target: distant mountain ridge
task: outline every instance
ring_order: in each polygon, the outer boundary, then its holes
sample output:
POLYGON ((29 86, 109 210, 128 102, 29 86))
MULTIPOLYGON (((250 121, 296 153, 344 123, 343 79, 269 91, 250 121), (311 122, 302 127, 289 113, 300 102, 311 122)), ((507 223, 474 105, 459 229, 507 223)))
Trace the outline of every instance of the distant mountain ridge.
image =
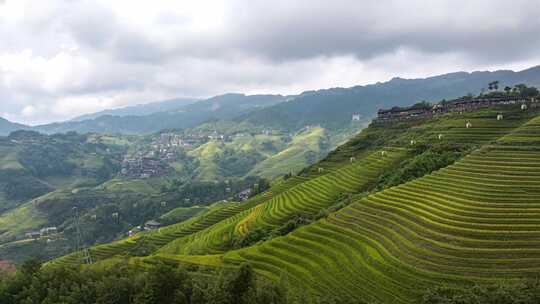
POLYGON ((82 115, 72 119, 69 121, 82 121, 91 119, 95 119, 99 117, 108 115, 113 116, 142 116, 165 111, 174 110, 187 105, 197 102, 200 99, 190 98, 177 98, 173 99, 130 106, 114 109, 109 109, 101 111, 94 113, 82 115))
MULTIPOLYGON (((353 114, 360 114, 364 119, 373 117, 379 108, 388 108, 394 106, 407 106, 419 101, 436 101, 458 97, 471 93, 476 95, 491 82, 497 80, 501 89, 521 83, 532 86, 540 86, 540 65, 522 71, 516 72, 510 70, 466 72, 457 72, 424 78, 414 79, 394 78, 389 81, 369 85, 346 88, 335 88, 304 92, 296 96, 227 94, 214 97, 164 111, 142 115, 137 106, 132 109, 125 108, 119 112, 107 111, 90 115, 84 115, 75 120, 32 127, 33 130, 48 133, 60 133, 69 131, 105 133, 140 134, 153 133, 165 129, 174 129, 189 128, 212 119, 233 119, 239 123, 244 121, 266 127, 287 130, 298 130, 308 125, 321 125, 327 128, 338 129, 349 124, 353 114)), ((0 125, 0 134, 5 134, 17 126, 8 127, 0 125)), ((150 110, 151 105, 144 105, 150 110)), ((18 128, 26 128, 20 124, 18 128)))
POLYGON ((0 136, 4 136, 7 135, 12 132, 18 130, 25 130, 30 128, 31 127, 25 125, 12 122, 0 117, 0 136))
POLYGON ((206 121, 213 119, 230 119, 251 110, 268 106, 285 101, 286 96, 276 95, 256 95, 232 94, 232 93, 214 97, 193 103, 174 109, 142 116, 118 116, 106 115, 91 119, 80 121, 72 121, 36 126, 32 129, 45 133, 61 133, 71 131, 76 131, 82 133, 92 132, 101 133, 144 134, 152 133, 167 129, 177 129, 193 127, 206 121))
POLYGON ((492 72, 458 72, 421 79, 412 79, 394 78, 387 82, 348 88, 336 88, 304 92, 291 101, 273 106, 261 111, 257 111, 241 116, 237 120, 245 120, 249 122, 263 124, 275 128, 297 129, 307 125, 320 124, 324 127, 331 128, 340 128, 349 123, 353 114, 358 113, 365 117, 373 117, 378 109, 396 106, 406 106, 423 100, 432 102, 464 96, 469 93, 477 94, 493 80, 499 80, 499 89, 521 83, 533 86, 540 86, 540 65, 523 71, 517 72, 505 70, 492 72))

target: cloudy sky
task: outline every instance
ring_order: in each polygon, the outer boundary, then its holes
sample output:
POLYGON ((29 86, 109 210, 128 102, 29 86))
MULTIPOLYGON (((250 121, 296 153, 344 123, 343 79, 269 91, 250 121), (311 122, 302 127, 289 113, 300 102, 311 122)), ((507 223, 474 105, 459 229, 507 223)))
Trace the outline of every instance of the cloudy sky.
POLYGON ((14 121, 35 124, 67 119, 81 114, 104 109, 177 97, 206 97, 228 92, 296 94, 304 90, 340 86, 350 86, 388 80, 395 76, 410 78, 427 76, 460 70, 467 71, 505 69, 518 70, 540 64, 540 9, 537 0, 526 1, 470 0, 372 0, 195 0, 191 1, 95 0, 0 0, 0 116, 14 121))

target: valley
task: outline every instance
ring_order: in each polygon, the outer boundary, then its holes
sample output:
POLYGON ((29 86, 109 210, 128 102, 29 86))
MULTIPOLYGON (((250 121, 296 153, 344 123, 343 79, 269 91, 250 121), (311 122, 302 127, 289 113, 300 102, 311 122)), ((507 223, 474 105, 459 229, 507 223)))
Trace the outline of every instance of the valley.
MULTIPOLYGON (((167 128, 150 134, 95 133, 68 132, 47 135, 24 127, 0 138, 0 255, 6 272, 37 258, 43 262, 42 271, 100 271, 113 268, 152 271, 168 267, 187 269, 190 277, 208 276, 215 283, 243 269, 258 278, 255 282, 272 286, 270 290, 295 298, 335 302, 416 303, 431 289, 443 285, 453 291, 472 284, 495 284, 501 279, 516 281, 535 278, 536 249, 533 242, 536 236, 537 162, 540 140, 540 95, 537 89, 520 83, 504 92, 495 90, 480 94, 378 110, 375 117, 348 106, 348 96, 330 111, 326 105, 313 107, 309 116, 293 121, 290 115, 299 102, 314 105, 329 92, 305 93, 285 101, 273 96, 224 95, 211 102, 194 101, 181 107, 195 106, 202 102, 202 116, 217 99, 239 109, 252 99, 264 102, 221 117, 210 116, 185 128, 167 128)), ((84 119, 69 123, 85 123, 84 119)))
MULTIPOLYGON (((381 123, 373 123, 322 159, 292 174, 282 175, 265 189, 241 202, 219 202, 190 211, 185 207, 170 211, 165 217, 176 213, 193 212, 191 217, 176 223, 135 233, 130 236, 107 244, 89 247, 85 256, 79 251, 50 261, 44 265, 45 269, 80 267, 95 269, 128 263, 129 267, 152 269, 162 264, 189 268, 192 273, 223 271, 250 266, 256 274, 276 283, 287 281, 287 292, 293 297, 307 298, 324 295, 324 299, 341 303, 369 302, 386 303, 417 303, 431 287, 443 285, 456 290, 474 284, 494 284, 503 279, 511 281, 536 278, 538 257, 535 243, 538 227, 536 209, 540 199, 538 188, 540 149, 540 113, 536 96, 514 102, 502 102, 429 116, 415 115, 381 123), (86 266, 88 256, 93 263, 86 266)), ((167 132, 158 142, 169 142, 181 139, 167 132)), ((233 138, 217 136, 224 142, 234 142, 233 138)))
POLYGON ((2 177, 0 191, 0 258, 19 263, 38 253, 45 260, 74 250, 76 233, 72 208, 78 207, 84 232, 81 242, 87 245, 109 242, 125 236, 130 231, 150 220, 161 222, 160 216, 177 208, 205 207, 217 201, 241 201, 266 189, 269 181, 285 174, 298 171, 324 157, 328 152, 364 126, 364 121, 351 121, 348 126, 339 130, 330 130, 317 126, 308 126, 295 130, 277 130, 251 124, 214 119, 189 129, 167 130, 147 135, 111 135, 94 133, 80 134, 73 132, 62 134, 48 135, 26 130, 17 131, 1 139, 0 148, 3 152, 0 164, 2 177), (53 237, 39 235, 39 230, 45 227, 54 227, 59 233, 53 237))

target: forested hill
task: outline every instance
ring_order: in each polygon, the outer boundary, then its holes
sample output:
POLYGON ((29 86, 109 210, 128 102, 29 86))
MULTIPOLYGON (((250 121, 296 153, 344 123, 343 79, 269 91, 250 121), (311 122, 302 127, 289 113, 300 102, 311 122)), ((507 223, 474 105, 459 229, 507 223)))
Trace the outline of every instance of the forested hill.
POLYGON ((141 104, 133 106, 129 106, 115 109, 110 109, 101 111, 94 113, 82 115, 75 118, 70 121, 82 121, 86 120, 95 119, 101 116, 109 115, 114 116, 142 116, 165 111, 175 110, 182 107, 193 103, 197 101, 197 99, 191 98, 178 98, 169 100, 153 102, 146 104, 141 104))
POLYGON ((34 127, 33 129, 44 133, 60 133, 70 131, 76 131, 80 133, 85 133, 89 132, 115 134, 115 133, 130 134, 145 134, 157 132, 166 129, 176 129, 193 127, 210 119, 229 119, 253 109, 269 106, 284 101, 286 97, 279 95, 261 95, 225 94, 208 99, 183 106, 176 109, 142 116, 115 116, 107 115, 92 119, 80 121, 72 121, 43 125, 34 127))
POLYGON ((366 117, 373 117, 378 109, 396 106, 405 106, 421 101, 436 101, 458 97, 468 94, 479 94, 491 81, 499 81, 499 89, 521 83, 534 86, 540 85, 540 65, 520 72, 507 71, 483 72, 475 72, 471 73, 459 72, 421 79, 409 79, 395 78, 387 82, 370 85, 347 88, 336 88, 324 90, 305 92, 289 102, 280 104, 242 116, 237 120, 245 120, 278 128, 295 129, 306 125, 319 124, 328 128, 339 128, 349 123, 352 113, 358 113, 366 117))

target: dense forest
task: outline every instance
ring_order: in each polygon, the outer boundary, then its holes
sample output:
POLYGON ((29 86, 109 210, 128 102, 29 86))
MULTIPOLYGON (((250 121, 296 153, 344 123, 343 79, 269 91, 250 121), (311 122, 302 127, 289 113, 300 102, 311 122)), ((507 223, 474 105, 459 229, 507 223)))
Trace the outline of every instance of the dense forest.
POLYGON ((17 274, 7 275, 0 275, 0 304, 25 304, 32 303, 55 304, 59 303, 72 304, 130 304, 179 304, 188 303, 192 304, 215 303, 227 304, 256 303, 286 303, 286 292, 284 287, 256 275, 248 264, 235 269, 218 271, 184 268, 160 263, 148 270, 140 269, 124 263, 120 263, 104 270, 77 268, 43 268, 37 260, 29 260, 23 264, 17 274))
MULTIPOLYGON (((15 274, 0 273, 0 304, 28 304, 32 303, 53 304, 63 303, 68 304, 261 304, 329 304, 348 303, 328 295, 316 295, 305 290, 291 293, 287 287, 287 277, 285 273, 277 283, 257 275, 249 264, 244 264, 237 268, 217 270, 209 268, 190 266, 180 266, 163 263, 158 263, 147 269, 136 267, 122 261, 103 269, 77 267, 79 268, 62 267, 50 268, 43 266, 36 260, 27 260, 15 274)), ((421 304, 535 304, 540 302, 540 280, 524 280, 519 282, 502 281, 492 285, 475 285, 463 288, 444 286, 424 290, 421 304)), ((389 304, 377 302, 354 302, 366 304, 389 304)))

